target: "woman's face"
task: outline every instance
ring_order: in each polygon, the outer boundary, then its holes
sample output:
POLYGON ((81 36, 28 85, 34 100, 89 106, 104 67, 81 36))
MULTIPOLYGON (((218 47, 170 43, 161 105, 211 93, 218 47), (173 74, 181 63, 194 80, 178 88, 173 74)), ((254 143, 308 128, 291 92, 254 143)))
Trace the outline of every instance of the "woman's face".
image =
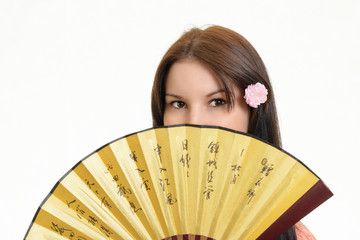
POLYGON ((225 91, 220 82, 209 68, 198 61, 191 59, 183 59, 174 63, 170 69, 165 83, 166 103, 164 114, 164 125, 186 124, 213 125, 224 127, 243 132, 247 132, 249 121, 249 109, 244 100, 242 95, 238 89, 234 87, 233 91, 235 96, 234 106, 228 109, 228 100, 226 97, 225 91))

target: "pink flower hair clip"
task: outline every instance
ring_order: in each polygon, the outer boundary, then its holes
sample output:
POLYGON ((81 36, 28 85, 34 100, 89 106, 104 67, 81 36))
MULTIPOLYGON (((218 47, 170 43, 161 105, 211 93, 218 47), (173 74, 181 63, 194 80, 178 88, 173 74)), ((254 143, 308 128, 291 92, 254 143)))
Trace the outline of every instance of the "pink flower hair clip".
POLYGON ((256 108, 261 104, 266 102, 267 100, 268 91, 264 85, 258 82, 259 83, 249 85, 245 90, 245 95, 244 97, 248 105, 254 108, 256 108))

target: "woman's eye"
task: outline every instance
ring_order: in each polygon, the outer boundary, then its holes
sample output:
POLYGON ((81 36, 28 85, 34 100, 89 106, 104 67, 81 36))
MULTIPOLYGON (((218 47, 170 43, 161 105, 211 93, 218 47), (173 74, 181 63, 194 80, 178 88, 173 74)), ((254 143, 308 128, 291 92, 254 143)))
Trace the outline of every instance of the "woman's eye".
POLYGON ((226 103, 226 101, 222 99, 214 99, 210 102, 210 106, 215 107, 219 106, 227 104, 226 103))
POLYGON ((184 102, 180 101, 175 101, 171 102, 172 107, 177 108, 175 109, 180 109, 186 107, 186 104, 184 102))

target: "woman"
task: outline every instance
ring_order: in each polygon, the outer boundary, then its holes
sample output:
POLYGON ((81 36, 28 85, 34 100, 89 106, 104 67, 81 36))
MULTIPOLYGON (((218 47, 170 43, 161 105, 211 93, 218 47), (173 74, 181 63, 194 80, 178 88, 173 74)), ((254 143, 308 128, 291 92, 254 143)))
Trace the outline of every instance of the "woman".
MULTIPOLYGON (((203 30, 195 28, 187 32, 176 41, 165 54, 159 65, 156 73, 152 91, 152 113, 154 126, 181 124, 185 123, 207 125, 215 125, 249 133, 257 136, 281 148, 281 142, 274 96, 270 81, 264 64, 255 49, 244 37, 229 29, 218 26, 213 26, 203 30), (244 99, 246 87, 260 83, 267 91, 267 100, 262 104, 249 106, 244 99)), ((311 233, 299 222, 276 239, 315 239, 311 233)))

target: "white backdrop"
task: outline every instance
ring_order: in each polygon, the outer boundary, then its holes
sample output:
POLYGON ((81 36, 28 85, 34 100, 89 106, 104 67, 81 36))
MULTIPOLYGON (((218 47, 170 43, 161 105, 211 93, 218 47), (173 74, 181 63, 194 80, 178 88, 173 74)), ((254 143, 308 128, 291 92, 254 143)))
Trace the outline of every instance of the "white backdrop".
POLYGON ((210 24, 222 25, 241 33, 255 46, 267 66, 275 91, 279 114, 284 148, 304 162, 320 176, 336 195, 302 220, 318 239, 353 239, 360 234, 360 217, 358 177, 360 173, 359 155, 360 113, 358 102, 360 83, 360 1, 353 0, 253 1, 225 0, 180 1, 158 0, 128 1, 54 0, 10 1, 0 0, 0 130, 1 166, 0 183, 1 203, 0 208, 1 216, 0 225, 1 239, 22 239, 38 207, 59 178, 82 158, 104 144, 116 138, 151 126, 150 101, 151 86, 156 67, 167 48, 189 27, 210 24))

